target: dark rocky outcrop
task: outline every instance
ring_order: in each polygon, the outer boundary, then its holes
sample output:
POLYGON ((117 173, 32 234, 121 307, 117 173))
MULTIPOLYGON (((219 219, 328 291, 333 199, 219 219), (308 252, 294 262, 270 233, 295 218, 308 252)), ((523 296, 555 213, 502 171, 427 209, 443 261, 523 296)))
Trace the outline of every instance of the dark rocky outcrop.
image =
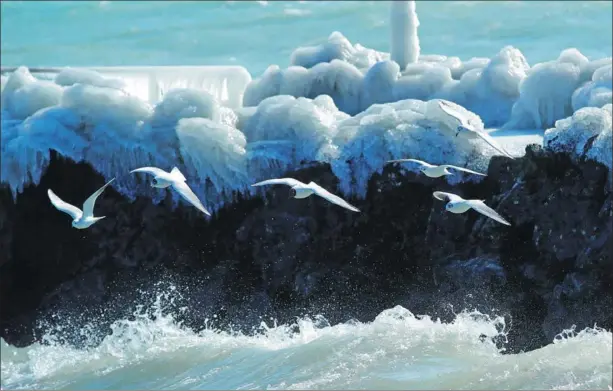
MULTIPOLYGON (((170 208, 167 201, 155 206, 148 198, 129 201, 111 188, 98 200, 97 213, 109 217, 85 231, 71 228, 69 217, 52 208, 45 192, 50 186, 68 202, 81 201, 105 181, 87 165, 54 157, 40 184, 26 188, 14 202, 7 187, 0 190, 0 334, 9 344, 26 345, 40 337, 63 313, 77 327, 93 320, 102 334, 115 319, 128 317, 160 281, 173 285, 178 294, 177 306, 188 306, 188 311, 177 311, 177 318, 197 330, 207 325, 248 329, 270 316, 284 322, 305 314, 322 314, 332 323, 354 319, 369 321, 384 309, 400 304, 415 313, 452 319, 453 313, 466 308, 506 316, 509 327, 508 351, 529 350, 548 344, 558 332, 574 324, 579 328, 597 326, 612 328, 612 196, 607 189, 607 167, 591 161, 574 163, 566 155, 549 153, 532 144, 523 159, 493 158, 485 181, 451 186, 443 180, 402 173, 393 165, 371 178, 366 200, 352 200, 363 212, 354 214, 315 197, 304 200, 289 199, 287 187, 269 188, 266 198, 238 199, 208 220, 191 207, 170 208), (514 224, 509 228, 473 212, 457 215, 444 212, 444 203, 432 198, 433 190, 448 190, 466 197, 483 199, 514 224)), ((337 181, 326 164, 290 173, 298 179, 313 180, 334 191, 337 181)), ((80 343, 77 332, 66 336, 69 342, 80 343)))

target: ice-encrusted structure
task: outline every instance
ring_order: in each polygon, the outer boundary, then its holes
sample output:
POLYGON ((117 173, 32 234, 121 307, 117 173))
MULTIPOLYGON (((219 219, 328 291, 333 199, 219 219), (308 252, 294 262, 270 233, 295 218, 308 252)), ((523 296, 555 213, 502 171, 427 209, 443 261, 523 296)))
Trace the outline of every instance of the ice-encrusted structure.
MULTIPOLYGON (((314 162, 330 163, 347 193, 363 196, 368 178, 373 172, 381 170, 386 160, 409 156, 439 163, 466 164, 470 167, 482 169, 493 151, 480 141, 468 141, 454 137, 453 126, 433 101, 405 100, 387 104, 376 104, 354 118, 338 110, 330 96, 322 95, 312 99, 280 95, 264 99, 257 107, 232 110, 223 106, 206 91, 181 88, 168 92, 160 103, 154 105, 124 91, 100 75, 68 71, 58 78, 63 85, 34 78, 26 68, 19 68, 7 80, 2 93, 2 182, 9 185, 15 196, 27 185, 38 183, 50 161, 51 149, 76 162, 88 162, 107 179, 117 177, 112 186, 129 197, 147 196, 158 202, 167 194, 150 188, 145 178, 127 173, 133 168, 150 165, 168 169, 176 165, 185 173, 195 191, 210 208, 217 209, 236 194, 251 191, 250 184, 314 162)), ((470 113, 477 124, 482 123, 476 114, 470 113)), ((171 193, 177 203, 178 195, 171 193)))
MULTIPOLYGON (((522 80, 520 87, 520 97, 513 107, 513 111, 510 119, 506 126, 513 128, 547 128, 553 126, 556 120, 571 116, 574 108, 580 104, 572 105, 573 95, 596 75, 598 81, 604 68, 611 68, 611 59, 602 59, 591 62, 576 49, 567 49, 562 52, 557 60, 544 63, 537 64, 529 70, 526 78, 522 80)), ((609 101, 603 99, 599 104, 611 103, 611 96, 609 92, 609 101)), ((580 107, 585 107, 590 104, 587 102, 580 107)), ((609 91, 611 87, 609 81, 609 91)))
POLYGON ((99 87, 107 87, 122 90, 126 89, 127 85, 123 80, 116 78, 110 78, 104 77, 97 72, 91 70, 67 67, 57 74, 54 79, 55 83, 61 86, 71 86, 78 83, 81 84, 86 84, 99 87))
POLYGON ((572 107, 574 111, 576 111, 584 107, 601 107, 613 101, 612 94, 613 85, 612 80, 613 79, 612 74, 613 68, 610 62, 601 61, 603 65, 597 68, 592 74, 591 81, 587 82, 581 87, 574 91, 572 98, 572 107))
MULTIPOLYGON (((494 150, 485 146, 482 141, 455 137, 455 125, 440 109, 436 101, 403 100, 389 104, 375 104, 364 112, 340 122, 335 140, 337 145, 341 146, 339 158, 332 161, 332 170, 340 180, 341 190, 345 193, 364 197, 369 179, 374 172, 381 172, 387 161, 412 156, 421 156, 420 159, 436 164, 453 164, 479 170, 485 170, 494 150)), ((468 112, 469 119, 478 126, 482 126, 481 120, 473 113, 468 112)))
POLYGON ((580 107, 598 107, 611 102, 611 58, 589 60, 576 49, 565 49, 556 60, 531 66, 519 50, 508 45, 491 58, 473 58, 463 62, 457 57, 420 54, 416 62, 408 64, 403 70, 387 53, 377 52, 352 44, 336 31, 329 37, 327 42, 317 47, 299 48, 291 55, 292 65, 285 69, 272 65, 248 85, 244 95, 243 106, 255 106, 268 97, 285 94, 312 99, 322 94, 330 95, 340 110, 351 115, 356 115, 374 104, 387 103, 407 99, 429 100, 434 99, 445 99, 456 103, 479 115, 487 127, 500 127, 520 129, 548 129, 558 120, 569 116, 580 107))
POLYGON ((329 63, 336 59, 350 64, 359 69, 368 69, 376 63, 383 60, 389 59, 389 55, 375 50, 363 47, 359 44, 353 45, 342 33, 335 31, 330 34, 326 43, 316 46, 300 47, 293 51, 290 58, 290 65, 309 69, 320 63, 329 63))
POLYGON ((610 103, 601 108, 591 107, 582 108, 577 111, 570 117, 557 121, 554 127, 545 132, 543 143, 545 147, 557 152, 565 152, 577 159, 586 158, 597 161, 606 165, 610 171, 613 170, 612 153, 613 146, 612 139, 612 104, 610 103))
POLYGON ((338 130, 338 123, 350 116, 339 111, 329 96, 322 95, 312 100, 304 98, 295 98, 286 94, 265 99, 240 127, 249 141, 248 147, 250 160, 250 168, 252 176, 256 176, 260 172, 267 172, 273 175, 279 175, 289 169, 311 161, 329 162, 338 156, 338 145, 334 144, 333 140, 338 130))
POLYGON ((392 1, 390 9, 391 13, 390 17, 391 25, 391 60, 394 61, 403 69, 410 63, 414 63, 418 60, 420 50, 417 29, 419 25, 419 21, 416 12, 416 6, 415 1, 392 1))
MULTIPOLYGON (((544 147, 601 162, 611 168, 612 58, 589 60, 576 49, 565 49, 556 60, 531 66, 519 50, 508 45, 491 58, 474 58, 464 61, 456 57, 419 54, 416 14, 405 9, 412 2, 398 2, 404 12, 395 25, 407 35, 398 44, 395 56, 354 44, 337 31, 323 45, 296 49, 286 70, 272 64, 260 77, 253 80, 243 67, 195 69, 178 67, 195 75, 188 84, 176 79, 176 67, 149 67, 145 69, 107 68, 102 74, 93 69, 64 69, 48 80, 36 79, 24 66, 2 77, 2 155, 1 182, 9 185, 15 196, 29 183, 38 184, 50 160, 50 149, 71 160, 88 162, 107 179, 118 177, 113 186, 131 199, 142 194, 158 202, 167 194, 150 188, 143 176, 126 175, 131 169, 148 164, 166 169, 178 166, 207 207, 214 210, 240 193, 258 191, 248 185, 315 162, 330 164, 344 194, 364 197, 371 174, 382 170, 387 160, 408 157, 484 170, 495 151, 479 139, 455 138, 456 123, 437 108, 438 98, 456 103, 479 128, 501 127, 503 131, 545 130, 544 147)), ((176 203, 180 202, 178 194, 170 192, 176 203)))

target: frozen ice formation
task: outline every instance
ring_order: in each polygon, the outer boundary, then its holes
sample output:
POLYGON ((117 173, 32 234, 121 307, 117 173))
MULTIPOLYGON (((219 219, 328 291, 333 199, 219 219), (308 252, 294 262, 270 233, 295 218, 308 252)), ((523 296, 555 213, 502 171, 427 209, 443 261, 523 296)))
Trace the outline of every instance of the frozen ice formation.
POLYGON ((285 94, 312 99, 322 94, 329 95, 341 111, 354 116, 374 104, 387 103, 408 99, 428 100, 441 98, 454 102, 479 115, 487 127, 502 127, 516 129, 546 129, 554 125, 555 121, 569 116, 580 107, 600 107, 611 102, 611 58, 589 60, 576 49, 565 49, 556 60, 531 66, 519 50, 508 45, 491 58, 474 58, 464 61, 456 57, 419 54, 416 62, 409 63, 403 68, 387 54, 351 44, 343 35, 335 31, 324 44, 314 47, 296 49, 291 57, 291 66, 285 69, 272 65, 260 76, 251 81, 244 92, 243 106, 255 106, 268 97, 285 94))
POLYGON ((577 111, 570 117, 557 121, 554 127, 545 131, 543 143, 545 148, 558 152, 565 152, 576 158, 586 158, 597 161, 607 166, 611 172, 613 168, 612 155, 612 104, 610 102, 601 108, 589 107, 582 108, 577 111))
POLYGON ((417 62, 420 49, 417 29, 419 25, 419 21, 416 12, 416 6, 415 1, 392 1, 390 9, 391 13, 390 17, 391 27, 391 60, 395 62, 403 69, 409 64, 417 62))
MULTIPOLYGON (((192 187, 197 196, 214 211, 240 193, 252 193, 251 183, 317 162, 330 164, 343 194, 364 197, 371 174, 382 171, 386 161, 409 156, 436 164, 450 164, 484 172, 491 157, 497 152, 478 139, 455 138, 455 126, 436 104, 442 99, 457 103, 480 129, 495 127, 510 130, 546 130, 543 147, 600 162, 611 168, 611 138, 612 58, 589 60, 576 49, 565 49, 556 60, 531 66, 518 49, 507 46, 490 59, 477 57, 464 62, 456 57, 407 53, 407 65, 402 67, 388 55, 350 42, 337 31, 321 46, 297 49, 292 55, 292 65, 284 70, 273 64, 256 80, 238 71, 235 81, 224 69, 202 71, 203 82, 157 84, 158 102, 132 85, 126 69, 94 70, 64 68, 51 80, 36 79, 24 66, 2 77, 1 183, 8 185, 15 196, 29 184, 38 184, 49 163, 51 149, 76 162, 88 162, 107 179, 118 177, 112 186, 130 198, 147 195, 157 202, 164 196, 136 177, 123 174, 137 167, 152 166, 169 170, 176 165, 188 178, 199 178, 192 187), (230 87, 204 91, 205 80, 225 80, 230 87), (222 92, 234 91, 231 97, 222 92)), ((161 80, 169 70, 148 68, 145 73, 161 80)), ((450 176, 449 182, 460 180, 461 176, 450 176)))
MULTIPOLYGON (((263 100, 257 107, 232 110, 204 91, 185 88, 171 89, 156 106, 128 93, 98 74, 66 72, 61 86, 54 82, 37 80, 23 67, 8 76, 2 95, 2 158, 1 181, 9 186, 15 195, 30 183, 38 184, 50 160, 50 149, 75 162, 88 162, 107 179, 118 177, 112 186, 130 198, 143 194, 157 201, 164 197, 137 178, 123 174, 136 167, 153 166, 168 169, 176 165, 189 178, 200 178, 193 185, 194 192, 214 210, 233 198, 235 192, 250 192, 249 184, 260 179, 279 175, 285 171, 316 162, 329 163, 340 179, 344 191, 363 196, 369 175, 383 168, 385 161, 410 155, 437 163, 449 163, 483 169, 493 152, 477 141, 455 140, 452 124, 437 110, 435 101, 404 100, 388 104, 377 104, 353 117, 339 110, 330 96, 320 95, 314 99, 278 95, 263 100)), ((481 123, 477 115, 471 113, 474 123, 481 123)))

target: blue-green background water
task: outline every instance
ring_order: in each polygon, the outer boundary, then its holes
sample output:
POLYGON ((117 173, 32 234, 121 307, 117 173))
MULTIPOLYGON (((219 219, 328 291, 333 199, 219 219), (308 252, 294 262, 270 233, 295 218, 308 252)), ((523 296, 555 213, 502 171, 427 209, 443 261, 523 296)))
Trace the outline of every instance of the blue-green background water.
MULTIPOLYGON (((196 65, 243 65, 255 76, 271 64, 288 65, 291 52, 295 47, 321 43, 335 30, 342 32, 351 42, 382 51, 389 51, 389 4, 381 1, 325 2, 272 1, 268 2, 160 1, 81 1, 77 2, 29 1, 2 1, 1 6, 2 66, 31 66, 196 65)), ((417 3, 421 47, 424 54, 441 54, 468 59, 472 57, 491 57, 506 45, 513 45, 523 52, 530 64, 555 59, 563 48, 575 47, 591 59, 612 56, 612 3, 608 1, 512 1, 480 2, 428 1, 417 3)))

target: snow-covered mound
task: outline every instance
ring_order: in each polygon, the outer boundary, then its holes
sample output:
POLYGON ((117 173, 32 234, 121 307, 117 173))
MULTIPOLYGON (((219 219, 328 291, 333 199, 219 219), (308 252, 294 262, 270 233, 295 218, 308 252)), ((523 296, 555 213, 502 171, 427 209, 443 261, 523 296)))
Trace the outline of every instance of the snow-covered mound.
MULTIPOLYGON (((155 106, 119 88, 120 86, 98 74, 67 71, 55 77, 60 83, 37 80, 23 66, 9 76, 2 91, 2 156, 1 181, 9 185, 15 196, 27 185, 38 183, 50 161, 50 149, 77 162, 88 162, 107 179, 117 177, 112 186, 129 197, 147 196, 159 202, 167 194, 151 188, 143 177, 129 174, 130 169, 150 165, 168 169, 177 166, 184 172, 194 190, 210 208, 216 209, 238 192, 251 192, 250 184, 314 162, 330 163, 345 192, 361 196, 365 194, 367 180, 373 172, 381 170, 386 160, 403 157, 423 159, 436 163, 444 162, 482 169, 495 151, 480 140, 467 140, 455 137, 453 118, 443 115, 435 101, 405 100, 387 104, 377 104, 353 117, 338 110, 330 96, 322 95, 312 99, 281 95, 264 99, 257 107, 232 110, 223 106, 211 95, 204 91, 183 88, 172 90, 155 106)), ((484 127, 477 115, 463 109, 477 127, 484 127)), ((176 203, 180 198, 171 191, 176 203)))
POLYGON ((558 120, 572 115, 573 111, 583 107, 600 107, 611 102, 611 58, 590 61, 576 49, 568 49, 562 52, 557 60, 530 66, 520 51, 510 45, 491 58, 473 58, 463 62, 459 58, 433 55, 420 55, 416 63, 410 63, 403 69, 390 59, 390 55, 353 44, 339 32, 334 32, 323 45, 296 49, 291 57, 291 66, 285 70, 273 65, 248 85, 243 98, 243 106, 255 106, 268 97, 287 94, 296 97, 314 98, 323 94, 331 96, 339 110, 354 116, 374 104, 394 102, 407 99, 429 100, 439 98, 454 102, 479 115, 487 127, 503 126, 518 129, 548 129, 558 120))
MULTIPOLYGON (((419 156, 423 160, 436 164, 451 164, 486 171, 489 159, 496 152, 479 139, 468 139, 455 136, 456 123, 439 108, 436 99, 426 102, 418 100, 404 100, 398 102, 374 105, 364 112, 340 122, 335 140, 336 144, 341 146, 338 158, 332 161, 332 170, 340 180, 341 190, 345 193, 364 197, 369 179, 374 172, 381 172, 386 162, 395 159, 419 156)), ((481 120, 474 113, 466 112, 469 119, 478 127, 483 128, 481 120)))
POLYGON ((613 144, 612 139, 612 104, 609 103, 601 108, 589 107, 582 108, 577 111, 570 117, 556 121, 555 126, 545 132, 543 143, 545 148, 559 152, 565 152, 577 159, 585 158, 597 161, 604 164, 609 167, 609 174, 613 170, 612 153, 613 144))

